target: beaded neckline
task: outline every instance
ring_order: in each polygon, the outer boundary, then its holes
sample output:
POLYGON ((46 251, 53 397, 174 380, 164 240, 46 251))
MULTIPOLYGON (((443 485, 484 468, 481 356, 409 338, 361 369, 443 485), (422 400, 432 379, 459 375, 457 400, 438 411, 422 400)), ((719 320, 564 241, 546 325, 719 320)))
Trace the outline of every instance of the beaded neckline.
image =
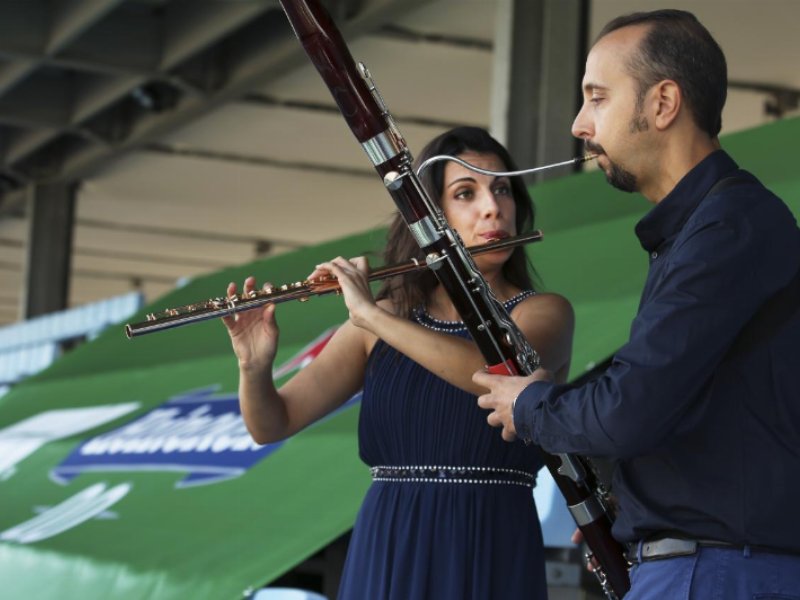
MULTIPOLYGON (((436 331, 457 332, 462 331, 466 331, 466 325, 461 321, 450 321, 437 319, 431 316, 422 305, 413 311, 413 317, 416 322, 425 327, 436 331)), ((527 298, 537 294, 532 290, 524 290, 502 303, 504 307, 509 312, 519 303, 527 298)))

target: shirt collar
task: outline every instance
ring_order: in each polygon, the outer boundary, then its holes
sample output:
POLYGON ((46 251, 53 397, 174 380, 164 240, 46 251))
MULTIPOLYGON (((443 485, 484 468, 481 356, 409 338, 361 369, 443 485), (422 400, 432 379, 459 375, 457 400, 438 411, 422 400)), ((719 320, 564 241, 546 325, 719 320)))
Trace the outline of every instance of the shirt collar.
POLYGON ((737 163, 723 150, 716 150, 707 156, 683 177, 669 194, 665 197, 642 218, 636 226, 635 231, 643 248, 649 252, 656 250, 662 243, 677 234, 714 184, 728 174, 738 169, 737 163))

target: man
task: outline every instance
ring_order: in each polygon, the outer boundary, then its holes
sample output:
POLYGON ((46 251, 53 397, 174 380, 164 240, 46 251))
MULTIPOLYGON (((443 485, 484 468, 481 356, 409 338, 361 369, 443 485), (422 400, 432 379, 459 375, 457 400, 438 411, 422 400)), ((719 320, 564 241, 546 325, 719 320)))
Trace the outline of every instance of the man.
POLYGON ((629 339, 602 377, 579 387, 552 384, 547 372, 539 371, 528 377, 505 377, 476 373, 473 380, 491 390, 477 401, 490 411, 488 424, 503 428, 503 438, 531 440, 549 452, 605 456, 614 461, 613 491, 620 505, 612 533, 628 546, 633 587, 625 599, 659 598, 800 599, 800 524, 796 509, 800 488, 800 232, 788 208, 720 149, 718 138, 727 84, 725 56, 706 29, 688 12, 665 10, 620 17, 607 25, 588 55, 583 83, 584 102, 572 130, 595 154, 610 183, 626 191, 638 191, 655 205, 636 227, 636 234, 650 258, 649 273, 629 339))

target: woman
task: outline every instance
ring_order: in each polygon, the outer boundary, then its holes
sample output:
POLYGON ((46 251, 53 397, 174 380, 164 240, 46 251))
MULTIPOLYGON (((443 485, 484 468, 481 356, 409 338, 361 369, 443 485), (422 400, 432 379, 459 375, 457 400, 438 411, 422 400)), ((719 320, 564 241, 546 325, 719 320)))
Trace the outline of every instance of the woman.
MULTIPOLYGON (((240 367, 240 400, 244 419, 255 440, 263 443, 284 439, 337 408, 363 386, 359 429, 360 457, 372 468, 373 478, 352 534, 339 595, 342 599, 425 599, 546 598, 542 538, 530 488, 541 463, 536 448, 506 442, 486 422, 487 413, 477 406, 475 397, 484 391, 470 377, 485 364, 446 293, 431 273, 424 271, 388 280, 373 300, 366 278, 367 266, 363 257, 350 261, 340 257, 320 265, 309 277, 332 273, 341 284, 349 318, 314 361, 277 391, 270 376, 278 338, 273 306, 266 306, 260 316, 247 311, 225 320, 240 367)), ((424 173, 423 182, 467 247, 529 231, 533 225, 533 208, 522 181, 478 174, 450 161, 436 164, 424 173)), ((573 322, 572 308, 561 295, 533 293, 525 250, 520 246, 475 257, 478 268, 550 371, 563 383, 569 367, 573 322)), ((463 126, 435 138, 420 154, 418 163, 436 154, 449 154, 489 170, 516 169, 506 150, 482 129, 463 126)), ((399 216, 390 229, 385 259, 388 265, 421 253, 399 216)), ((244 282, 245 293, 256 287, 252 276, 244 282)), ((236 285, 229 284, 228 295, 236 293, 236 285)))

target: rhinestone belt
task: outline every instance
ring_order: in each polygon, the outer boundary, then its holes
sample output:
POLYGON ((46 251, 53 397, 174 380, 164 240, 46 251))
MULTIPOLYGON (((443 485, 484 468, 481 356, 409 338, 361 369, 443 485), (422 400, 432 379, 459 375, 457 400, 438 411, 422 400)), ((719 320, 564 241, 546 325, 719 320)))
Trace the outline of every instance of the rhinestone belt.
POLYGON ((373 481, 392 482, 448 483, 455 484, 487 484, 518 485, 528 487, 533 487, 535 480, 535 475, 524 471, 514 469, 494 467, 429 466, 418 466, 375 466, 370 469, 373 481))

